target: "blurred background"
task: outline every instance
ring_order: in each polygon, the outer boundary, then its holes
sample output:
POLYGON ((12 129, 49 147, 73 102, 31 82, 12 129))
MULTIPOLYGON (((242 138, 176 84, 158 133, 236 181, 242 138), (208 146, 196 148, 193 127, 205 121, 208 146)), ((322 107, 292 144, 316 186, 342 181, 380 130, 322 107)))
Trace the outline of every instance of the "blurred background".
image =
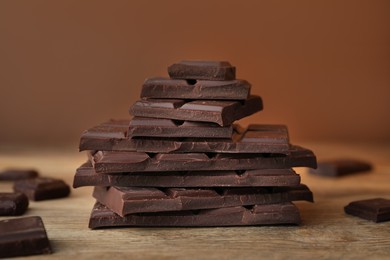
POLYGON ((158 1, 102 1, 0 0, 0 144, 13 144, 54 146, 67 145, 77 147, 79 136, 83 130, 111 118, 129 118, 128 109, 139 96, 144 79, 153 76, 167 76, 167 65, 185 59, 228 60, 237 67, 237 77, 250 81, 253 92, 262 96, 265 110, 240 122, 244 125, 251 123, 280 123, 288 125, 292 141, 332 141, 379 142, 390 141, 390 1, 384 0, 360 1, 356 0, 344 1, 333 0, 265 1, 256 0, 248 1, 209 0, 185 1, 176 0, 158 1))

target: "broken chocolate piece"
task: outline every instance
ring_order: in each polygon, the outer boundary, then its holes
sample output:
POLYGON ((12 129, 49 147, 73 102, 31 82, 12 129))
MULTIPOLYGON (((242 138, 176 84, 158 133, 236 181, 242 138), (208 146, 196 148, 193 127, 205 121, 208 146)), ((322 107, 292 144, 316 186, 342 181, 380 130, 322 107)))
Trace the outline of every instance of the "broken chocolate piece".
POLYGON ((30 169, 8 169, 1 172, 0 173, 0 181, 13 181, 18 180, 31 178, 35 178, 38 176, 38 172, 36 170, 30 169))
POLYGON ((22 193, 0 193, 0 216, 12 216, 21 215, 25 213, 28 207, 29 203, 28 199, 26 195, 22 193))
POLYGON ((351 159, 334 159, 336 160, 323 161, 318 163, 318 168, 315 170, 310 170, 310 174, 311 173, 322 176, 333 177, 337 177, 361 172, 368 171, 372 169, 372 165, 369 163, 361 160, 351 159))
POLYGON ((374 199, 362 200, 349 203, 344 209, 346 213, 355 216, 372 221, 377 222, 390 221, 390 200, 381 198, 376 198, 374 199))
POLYGON ((65 197, 69 195, 70 191, 70 187, 63 181, 59 179, 51 178, 45 178, 41 177, 39 178, 21 180, 14 183, 14 191, 20 192, 26 194, 29 199, 36 201, 53 199, 65 197))

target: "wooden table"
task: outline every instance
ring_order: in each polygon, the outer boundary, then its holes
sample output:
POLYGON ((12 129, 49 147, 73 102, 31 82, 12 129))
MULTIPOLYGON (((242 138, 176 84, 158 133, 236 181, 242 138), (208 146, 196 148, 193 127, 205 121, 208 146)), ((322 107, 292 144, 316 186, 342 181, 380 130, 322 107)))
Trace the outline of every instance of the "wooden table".
MULTIPOLYGON (((169 259, 174 258, 212 258, 216 259, 269 258, 283 259, 290 258, 349 258, 390 259, 390 222, 375 223, 347 215, 343 211, 343 207, 353 200, 380 197, 390 199, 390 144, 342 144, 320 143, 300 143, 314 150, 319 159, 342 157, 359 158, 371 161, 375 167, 375 171, 337 179, 333 179, 309 175, 305 169, 298 169, 304 183, 311 188, 315 196, 315 204, 304 202, 296 203, 301 211, 302 222, 301 226, 281 226, 214 228, 127 228, 96 230, 89 230, 87 226, 90 212, 95 200, 91 198, 92 187, 75 189, 69 198, 38 202, 32 202, 26 216, 40 215, 43 219, 55 254, 46 257, 66 259, 103 259, 115 257, 131 259, 138 258, 169 259)), ((75 169, 85 160, 86 154, 78 153, 76 148, 71 149, 67 148, 48 149, 40 148, 2 147, 0 151, 0 168, 13 167, 36 167, 42 175, 62 178, 71 184, 75 169)), ((2 182, 0 186, 0 191, 11 191, 13 184, 2 182)), ((42 259, 41 255, 28 259, 42 259)))

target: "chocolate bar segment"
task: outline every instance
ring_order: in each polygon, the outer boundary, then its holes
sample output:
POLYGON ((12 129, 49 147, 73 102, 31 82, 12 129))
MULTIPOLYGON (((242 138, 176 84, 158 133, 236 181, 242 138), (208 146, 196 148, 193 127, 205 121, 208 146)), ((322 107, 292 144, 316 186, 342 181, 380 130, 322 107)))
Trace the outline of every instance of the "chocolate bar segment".
POLYGON ((39 175, 37 171, 32 169, 8 169, 1 172, 0 173, 0 181, 13 181, 18 180, 31 178, 35 178, 39 175))
POLYGON ((246 187, 253 186, 257 187, 278 186, 297 186, 300 182, 300 176, 290 169, 269 169, 259 170, 237 171, 202 171, 180 172, 148 172, 112 174, 102 174, 96 173, 90 162, 88 162, 78 168, 74 177, 73 188, 85 186, 97 186, 146 187, 246 187))
POLYGON ((381 198, 376 198, 374 199, 362 200, 349 203, 344 209, 346 213, 355 216, 375 222, 381 222, 390 220, 390 200, 381 198))
POLYGON ((214 209, 208 209, 193 211, 159 212, 160 213, 141 213, 133 214, 122 217, 116 214, 103 205, 97 202, 92 211, 89 222, 89 228, 93 229, 107 227, 135 226, 150 227, 199 227, 238 226, 261 225, 296 224, 300 224, 300 217, 298 208, 293 204, 289 202, 277 204, 271 204, 257 205, 249 207, 241 207, 243 206, 214 209))
POLYGON ((23 218, 0 220, 0 257, 11 257, 44 254, 50 254, 52 251, 41 217, 26 217, 23 218))
POLYGON ((0 216, 12 216, 21 215, 25 213, 28 207, 29 203, 28 199, 26 195, 21 193, 0 193, 0 216))
POLYGON ((201 100, 189 101, 178 99, 143 99, 136 101, 134 105, 130 108, 130 113, 134 116, 158 118, 164 118, 180 120, 185 120, 216 123, 221 126, 228 126, 237 120, 253 114, 258 111, 262 110, 262 99, 258 96, 250 96, 249 98, 243 101, 217 101, 211 100, 203 101, 201 100))
POLYGON ((240 188, 217 188, 213 189, 209 188, 198 189, 192 188, 169 188, 165 189, 136 187, 95 187, 93 194, 95 199, 122 217, 129 214, 152 212, 175 211, 193 210, 255 205, 262 204, 273 204, 292 201, 292 199, 297 200, 301 200, 312 201, 313 197, 311 191, 303 185, 296 188, 291 187, 273 191, 272 188, 256 188, 252 187, 240 188))
POLYGON ((37 201, 53 199, 67 197, 70 192, 70 187, 63 181, 59 179, 51 178, 45 178, 41 177, 39 178, 21 180, 14 183, 14 191, 23 193, 31 200, 37 201))
POLYGON ((235 80, 236 68, 226 61, 182 61, 172 65, 168 67, 168 73, 171 78, 180 79, 192 79, 215 80, 235 80))
POLYGON ((372 165, 368 162, 360 160, 352 159, 337 159, 333 160, 319 162, 317 170, 310 170, 310 174, 311 173, 322 176, 333 177, 338 177, 351 174, 368 171, 372 169, 372 165))
POLYGON ((312 151, 296 146, 291 146, 288 154, 241 154, 215 153, 211 154, 201 153, 176 153, 162 154, 164 153, 152 154, 136 152, 100 151, 90 155, 94 167, 97 173, 114 173, 152 171, 185 171, 236 170, 267 169, 284 169, 294 167, 316 167, 316 158, 312 151))
POLYGON ((202 80, 187 80, 160 78, 150 78, 144 82, 141 93, 141 98, 178 99, 199 99, 222 100, 244 100, 249 97, 251 85, 247 81, 243 80, 216 81, 202 80))

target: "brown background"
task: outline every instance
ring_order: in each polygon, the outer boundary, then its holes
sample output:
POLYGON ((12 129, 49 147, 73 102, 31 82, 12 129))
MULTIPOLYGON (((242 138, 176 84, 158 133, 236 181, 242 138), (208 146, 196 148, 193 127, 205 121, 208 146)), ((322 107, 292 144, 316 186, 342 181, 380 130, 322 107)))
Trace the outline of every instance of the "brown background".
POLYGON ((250 122, 288 124, 292 141, 312 140, 390 141, 390 129, 390 1, 211 1, 207 0, 187 1, 51 1, 27 1, 1 0, 0 5, 0 86, 1 90, 0 113, 0 143, 16 144, 20 143, 50 145, 70 144, 76 146, 82 130, 110 118, 128 118, 128 107, 138 98, 143 80, 149 76, 166 75, 166 66, 181 59, 207 59, 228 60, 238 68, 238 78, 246 79, 253 84, 253 92, 262 96, 265 104, 264 111, 241 121, 244 125, 250 122))

